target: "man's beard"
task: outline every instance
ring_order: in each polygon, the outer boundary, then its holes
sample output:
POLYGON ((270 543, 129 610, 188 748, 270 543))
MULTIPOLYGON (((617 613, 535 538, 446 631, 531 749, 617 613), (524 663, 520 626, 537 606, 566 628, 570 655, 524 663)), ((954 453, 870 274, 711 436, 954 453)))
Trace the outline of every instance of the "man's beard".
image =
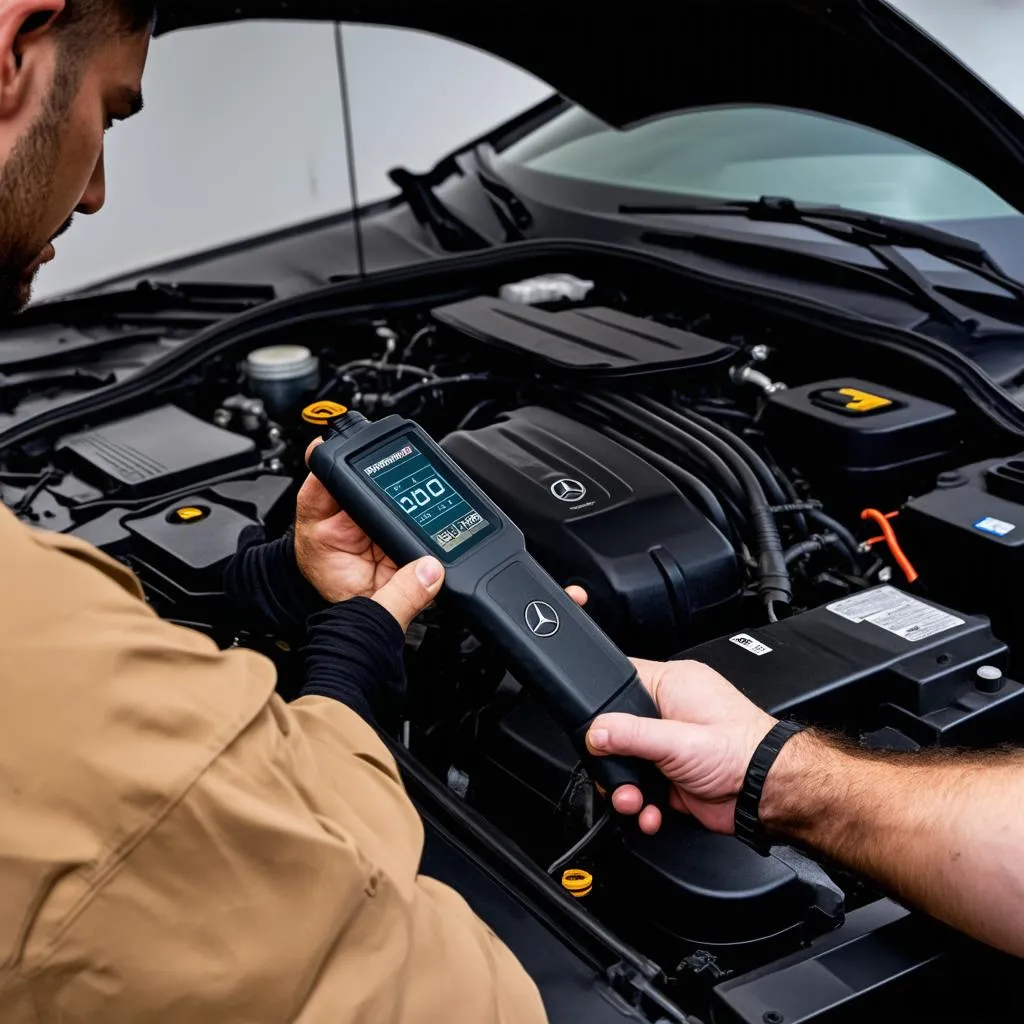
MULTIPOLYGON (((60 154, 60 127, 67 110, 66 103, 54 102, 60 98, 52 92, 38 119, 16 144, 0 173, 0 318, 8 318, 25 307, 31 298, 32 277, 25 273, 39 253, 38 223, 48 207, 60 154)), ((70 226, 70 218, 59 233, 70 226)))

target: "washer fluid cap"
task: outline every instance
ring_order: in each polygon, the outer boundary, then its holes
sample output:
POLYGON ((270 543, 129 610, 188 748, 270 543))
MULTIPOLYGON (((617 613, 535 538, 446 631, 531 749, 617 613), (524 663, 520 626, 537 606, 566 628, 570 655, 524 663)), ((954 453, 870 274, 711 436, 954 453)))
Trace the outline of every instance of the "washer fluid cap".
POLYGON ((250 353, 246 361, 246 372, 251 380, 264 382, 297 380, 305 378, 317 372, 319 368, 319 362, 309 349, 303 346, 280 345, 259 349, 250 353))

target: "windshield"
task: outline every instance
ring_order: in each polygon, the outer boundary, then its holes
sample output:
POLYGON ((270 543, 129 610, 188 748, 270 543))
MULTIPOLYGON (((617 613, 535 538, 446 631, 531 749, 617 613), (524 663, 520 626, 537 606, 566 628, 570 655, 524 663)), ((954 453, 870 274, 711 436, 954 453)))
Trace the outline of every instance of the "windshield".
POLYGON ((673 196, 701 197, 716 200, 755 200, 765 195, 789 197, 803 203, 833 205, 924 223, 1022 216, 978 180, 948 162, 896 138, 856 124, 812 112, 765 106, 729 106, 685 111, 625 130, 614 130, 577 107, 571 109, 505 151, 499 161, 547 176, 673 196))

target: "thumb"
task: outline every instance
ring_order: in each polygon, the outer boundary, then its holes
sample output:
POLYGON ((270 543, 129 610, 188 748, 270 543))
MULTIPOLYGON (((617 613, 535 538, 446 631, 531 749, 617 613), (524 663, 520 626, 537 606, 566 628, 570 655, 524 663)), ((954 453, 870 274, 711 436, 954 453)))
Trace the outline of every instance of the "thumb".
POLYGON ((392 579, 373 595, 373 600, 390 612, 404 630, 408 629, 414 619, 435 600, 443 585, 444 568, 436 558, 426 557, 408 565, 396 572, 392 579))
POLYGON ((641 717, 617 713, 599 716, 592 724, 587 736, 588 746, 592 753, 600 756, 609 755, 632 756, 660 764, 676 759, 685 758, 686 751, 690 744, 690 727, 678 721, 641 717))

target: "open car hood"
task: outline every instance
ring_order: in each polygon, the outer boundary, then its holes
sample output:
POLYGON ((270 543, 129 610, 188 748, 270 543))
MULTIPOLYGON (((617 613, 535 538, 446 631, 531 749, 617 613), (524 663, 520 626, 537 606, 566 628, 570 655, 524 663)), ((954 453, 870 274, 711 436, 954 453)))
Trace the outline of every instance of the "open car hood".
POLYGON ((400 26, 432 32, 486 50, 525 69, 606 122, 619 127, 683 108, 735 103, 780 105, 812 110, 853 121, 902 138, 963 168, 1024 212, 1024 118, 946 50, 882 0, 678 0, 632 0, 627 4, 583 4, 576 0, 553 0, 501 4, 419 0, 169 0, 160 15, 157 33, 195 25, 246 19, 334 20, 400 26))

